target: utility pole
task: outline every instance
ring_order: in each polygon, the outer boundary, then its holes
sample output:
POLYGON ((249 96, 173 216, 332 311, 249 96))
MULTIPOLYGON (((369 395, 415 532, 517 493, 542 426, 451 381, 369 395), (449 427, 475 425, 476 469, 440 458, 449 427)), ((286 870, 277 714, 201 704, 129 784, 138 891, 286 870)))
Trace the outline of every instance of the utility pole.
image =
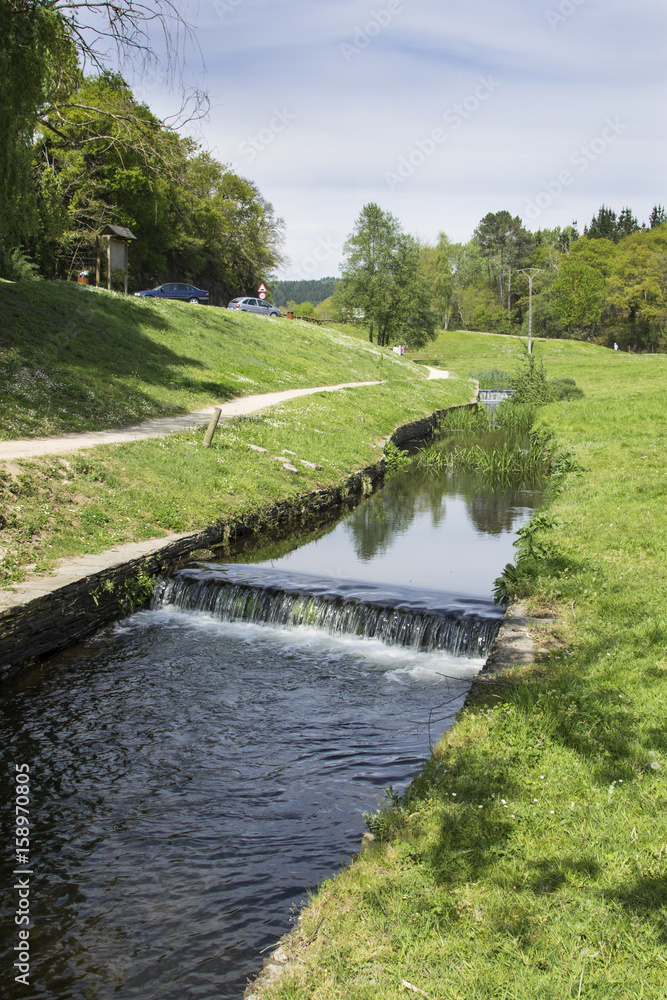
POLYGON ((544 269, 537 268, 530 268, 526 269, 518 269, 528 277, 529 285, 529 320, 528 343, 528 355, 532 354, 532 290, 534 277, 544 269))

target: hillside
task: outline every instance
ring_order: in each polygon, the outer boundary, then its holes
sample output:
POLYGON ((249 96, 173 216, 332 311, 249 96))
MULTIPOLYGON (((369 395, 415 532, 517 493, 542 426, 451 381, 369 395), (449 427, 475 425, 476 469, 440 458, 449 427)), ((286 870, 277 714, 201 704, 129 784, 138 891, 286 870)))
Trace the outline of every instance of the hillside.
MULTIPOLYGON (((128 425, 153 417, 186 412, 237 396, 281 389, 377 379, 381 353, 339 332, 283 319, 274 320, 224 309, 127 297, 100 289, 61 282, 0 283, 0 438, 7 439, 128 425)), ((391 356, 391 364, 384 363, 383 380, 407 372, 413 367, 391 356)))
POLYGON ((271 297, 273 302, 281 308, 286 306, 288 299, 299 304, 307 301, 316 306, 332 295, 339 279, 332 277, 319 279, 289 280, 282 280, 274 282, 271 287, 271 297))
POLYGON ((100 446, 68 459, 47 458, 13 463, 0 474, 0 586, 49 569, 57 560, 180 531, 198 530, 214 522, 263 511, 274 503, 318 488, 336 488, 353 471, 380 459, 385 438, 400 424, 428 415, 439 408, 469 400, 473 389, 468 380, 428 381, 424 368, 334 330, 285 319, 270 319, 213 308, 140 300, 69 284, 0 284, 0 426, 3 439, 123 426, 158 415, 188 412, 232 397, 294 387, 313 387, 360 381, 380 381, 380 385, 315 394, 246 418, 223 422, 210 449, 201 449, 201 429, 149 441, 100 446), (271 458, 287 451, 313 463, 290 473, 271 458), (247 446, 266 447, 268 456, 247 446))

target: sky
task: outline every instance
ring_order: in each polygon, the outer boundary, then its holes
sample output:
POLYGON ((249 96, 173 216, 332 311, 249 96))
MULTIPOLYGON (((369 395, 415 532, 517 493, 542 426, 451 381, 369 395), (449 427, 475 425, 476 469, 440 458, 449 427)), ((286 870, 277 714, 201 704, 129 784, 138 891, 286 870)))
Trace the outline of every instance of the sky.
MULTIPOLYGON (((656 203, 667 204, 664 178, 667 95, 665 72, 667 8, 660 0, 299 0, 200 0, 198 7, 181 5, 182 14, 193 26, 186 77, 209 94, 210 115, 189 128, 212 154, 255 183, 285 224, 283 278, 338 276, 343 245, 364 205, 372 201, 396 215, 406 232, 432 244, 443 230, 453 242, 468 241, 483 215, 505 209, 521 217, 529 230, 588 223, 603 203, 618 212, 628 204, 642 222, 656 203)), ((134 90, 161 118, 170 115, 179 103, 177 80, 170 83, 159 66, 133 83, 134 90)))

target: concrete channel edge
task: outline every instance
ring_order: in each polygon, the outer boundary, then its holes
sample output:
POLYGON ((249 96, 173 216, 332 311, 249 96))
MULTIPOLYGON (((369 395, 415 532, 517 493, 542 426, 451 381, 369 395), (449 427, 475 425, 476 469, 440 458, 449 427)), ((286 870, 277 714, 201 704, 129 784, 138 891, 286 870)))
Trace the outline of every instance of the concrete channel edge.
MULTIPOLYGON (((100 554, 86 555, 69 560, 48 576, 35 577, 0 593, 0 679, 14 673, 23 666, 74 645, 146 603, 145 587, 151 578, 195 552, 238 541, 263 529, 304 525, 348 503, 358 501, 378 488, 384 480, 384 461, 383 457, 379 462, 354 473, 338 486, 314 491, 274 505, 253 515, 216 523, 201 530, 123 546, 100 554)), ((439 417, 448 410, 462 407, 447 407, 419 420, 399 426, 389 438, 398 448, 429 437, 437 425, 439 417)), ((471 408, 474 402, 462 406, 471 408)))

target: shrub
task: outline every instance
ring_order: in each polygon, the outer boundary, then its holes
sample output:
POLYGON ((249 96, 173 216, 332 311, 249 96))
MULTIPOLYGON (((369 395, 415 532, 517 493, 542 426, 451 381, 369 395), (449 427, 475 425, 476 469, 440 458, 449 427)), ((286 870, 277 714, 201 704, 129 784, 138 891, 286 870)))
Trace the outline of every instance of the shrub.
POLYGON ((511 377, 511 387, 515 390, 512 402, 521 403, 531 403, 541 405, 549 402, 554 398, 548 381, 542 360, 536 357, 534 353, 530 354, 526 353, 519 361, 511 377))
POLYGON ((554 399, 558 401, 562 401, 583 398, 584 394, 583 390, 577 386, 575 380, 571 378, 559 378, 550 380, 549 385, 554 399))

